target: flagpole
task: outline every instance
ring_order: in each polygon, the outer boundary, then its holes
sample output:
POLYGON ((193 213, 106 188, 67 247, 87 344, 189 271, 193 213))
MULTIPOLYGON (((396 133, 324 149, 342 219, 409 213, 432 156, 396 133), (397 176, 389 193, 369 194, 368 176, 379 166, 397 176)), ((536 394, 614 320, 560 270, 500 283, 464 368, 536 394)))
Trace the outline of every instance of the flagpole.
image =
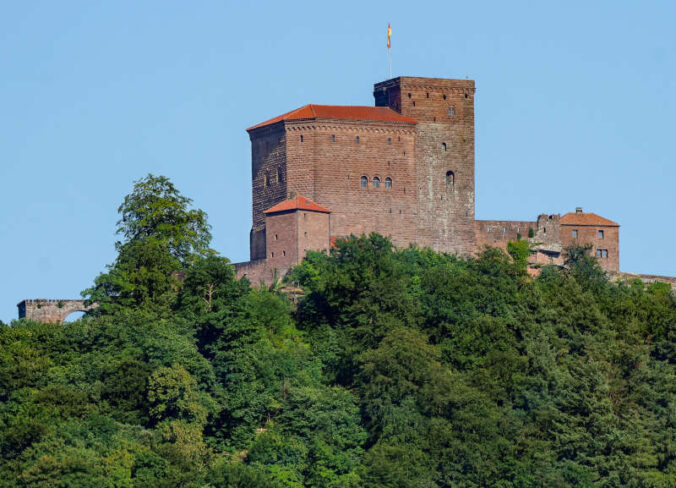
POLYGON ((392 77, 392 61, 391 52, 390 48, 388 48, 388 52, 389 68, 389 79, 393 78, 392 77))
POLYGON ((391 25, 388 21, 388 26, 387 47, 388 56, 389 72, 389 79, 392 79, 392 66, 391 47, 391 43, 390 39, 391 35, 391 25))

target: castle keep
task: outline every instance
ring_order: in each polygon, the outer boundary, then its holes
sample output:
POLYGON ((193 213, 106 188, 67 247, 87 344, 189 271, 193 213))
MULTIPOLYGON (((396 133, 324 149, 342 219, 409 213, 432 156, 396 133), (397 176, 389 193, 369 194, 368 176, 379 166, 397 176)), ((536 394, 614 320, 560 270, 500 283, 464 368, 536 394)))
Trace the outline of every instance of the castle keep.
POLYGON ((562 262, 561 251, 571 244, 592 244, 592 251, 606 271, 619 271, 619 225, 595 214, 583 212, 581 208, 564 215, 541 215, 534 221, 497 221, 475 220, 474 80, 398 77, 374 85, 375 107, 307 105, 247 129, 252 143, 252 180, 253 224, 250 237, 250 262, 236 264, 238 277, 247 276, 252 283, 275 281, 300 262, 308 250, 328 250, 334 239, 373 232, 389 236, 396 246, 404 247, 412 243, 439 251, 471 255, 487 245, 505 247, 509 240, 528 237, 534 246, 532 265, 562 262))

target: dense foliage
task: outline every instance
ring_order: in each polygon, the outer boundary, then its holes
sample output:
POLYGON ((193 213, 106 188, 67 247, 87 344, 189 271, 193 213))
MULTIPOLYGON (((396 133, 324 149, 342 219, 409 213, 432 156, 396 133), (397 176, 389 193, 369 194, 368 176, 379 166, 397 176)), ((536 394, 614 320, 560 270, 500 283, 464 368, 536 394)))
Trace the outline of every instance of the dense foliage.
POLYGON ((509 254, 490 248, 474 259, 467 259, 416 248, 395 250, 387 239, 374 234, 337 242, 330 254, 310 253, 289 279, 306 292, 296 304, 283 294, 237 280, 230 262, 208 251, 209 234, 204 213, 189 209, 190 201, 171 191, 170 210, 159 212, 167 195, 147 188, 169 188, 169 181, 149 176, 124 200, 118 258, 85 294, 102 305, 85 318, 61 327, 21 320, 0 327, 0 487, 376 487, 388 488, 453 487, 676 487, 676 297, 667 285, 609 283, 588 253, 571 249, 566 269, 544 268, 536 280, 527 276, 524 244, 510 245, 509 254), (164 224, 163 217, 194 235, 164 224))

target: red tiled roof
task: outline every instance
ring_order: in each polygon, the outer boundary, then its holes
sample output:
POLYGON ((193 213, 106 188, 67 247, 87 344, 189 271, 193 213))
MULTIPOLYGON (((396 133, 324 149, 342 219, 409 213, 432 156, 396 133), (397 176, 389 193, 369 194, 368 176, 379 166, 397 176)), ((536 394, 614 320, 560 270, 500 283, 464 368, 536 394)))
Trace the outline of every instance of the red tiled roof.
POLYGON ((280 212, 295 210, 306 210, 325 213, 332 213, 329 209, 319 205, 311 200, 299 195, 296 197, 279 203, 264 211, 265 214, 279 213, 280 212))
POLYGON ((319 105, 309 104, 297 109, 253 126, 246 130, 249 131, 285 120, 339 119, 345 120, 370 121, 389 122, 413 124, 418 123, 415 119, 402 115, 395 111, 387 107, 357 106, 347 106, 319 105))
POLYGON ((594 213, 588 212, 584 213, 570 212, 561 217, 560 223, 564 225, 593 226, 614 226, 619 227, 619 224, 608 219, 602 217, 594 213))

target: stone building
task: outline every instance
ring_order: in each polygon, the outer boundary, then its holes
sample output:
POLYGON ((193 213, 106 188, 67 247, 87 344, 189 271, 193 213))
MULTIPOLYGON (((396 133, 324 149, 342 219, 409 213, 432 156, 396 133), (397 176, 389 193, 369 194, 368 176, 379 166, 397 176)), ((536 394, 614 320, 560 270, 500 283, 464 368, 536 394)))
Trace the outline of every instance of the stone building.
POLYGON ((328 250, 333 239, 373 232, 389 236, 397 247, 415 243, 439 251, 469 255, 486 245, 505 247, 509 239, 531 238, 535 246, 534 263, 559 262, 562 249, 574 242, 589 243, 605 269, 617 271, 619 267, 619 226, 614 222, 581 210, 564 215, 540 216, 537 220, 524 222, 475 220, 475 179, 474 80, 398 77, 374 85, 375 107, 307 105, 248 128, 252 147, 252 182, 253 224, 250 237, 250 261, 236 265, 238 276, 246 276, 253 282, 272 282, 301 261, 307 250, 328 250))

